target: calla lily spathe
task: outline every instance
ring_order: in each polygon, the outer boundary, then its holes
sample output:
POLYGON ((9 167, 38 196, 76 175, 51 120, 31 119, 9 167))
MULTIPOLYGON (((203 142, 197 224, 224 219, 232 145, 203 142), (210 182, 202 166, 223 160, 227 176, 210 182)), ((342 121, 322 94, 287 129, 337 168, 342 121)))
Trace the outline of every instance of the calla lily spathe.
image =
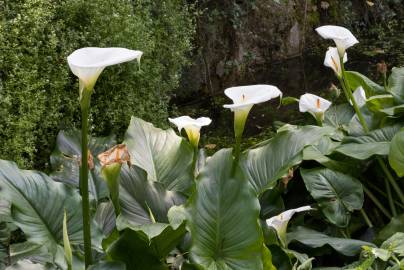
MULTIPOLYGON (((342 76, 342 71, 340 59, 339 54, 337 48, 333 47, 329 47, 326 53, 326 55, 324 61, 324 65, 333 69, 337 76, 340 77, 342 76)), ((345 52, 343 59, 343 63, 346 63, 348 59, 347 56, 347 54, 345 52)))
POLYGON ((337 47, 339 54, 340 57, 343 57, 345 53, 346 49, 360 42, 355 38, 355 37, 349 30, 345 28, 340 26, 331 25, 327 25, 316 28, 317 33, 322 37, 325 39, 333 39, 337 47))
POLYGON ((235 112, 235 129, 236 137, 241 137, 248 114, 254 104, 262 103, 270 100, 274 98, 282 96, 282 92, 276 87, 271 85, 251 85, 247 86, 240 86, 228 88, 224 92, 226 96, 230 98, 233 102, 233 104, 225 104, 223 108, 228 108, 235 112))
MULTIPOLYGON (((358 106, 361 107, 365 105, 366 103, 366 94, 364 90, 360 85, 353 93, 353 97, 355 100, 358 106)), ((350 103, 352 106, 352 102, 350 99, 350 103)))
POLYGON ((233 104, 225 104, 224 107, 233 110, 231 111, 242 110, 250 110, 254 104, 262 103, 274 98, 281 96, 282 92, 276 87, 271 85, 251 85, 247 86, 240 86, 228 88, 225 91, 225 95, 233 100, 233 104))
POLYGON ((189 140, 194 147, 197 147, 199 142, 200 136, 200 129, 204 126, 205 126, 209 125, 212 121, 210 118, 206 117, 202 117, 195 119, 192 118, 188 116, 180 116, 182 117, 173 118, 169 118, 170 122, 176 125, 180 132, 184 128, 187 134, 189 140))
POLYGON ((314 116, 318 122, 322 122, 324 118, 324 114, 326 110, 330 107, 332 103, 329 101, 323 98, 313 94, 307 93, 303 95, 302 95, 299 100, 299 111, 302 112, 308 112, 314 116))
POLYGON ((112 48, 85 47, 77 50, 68 56, 67 60, 72 73, 78 77, 80 81, 80 91, 85 89, 92 90, 99 76, 105 67, 131 61, 135 59, 139 61, 143 53, 140 51, 114 47, 112 48))
POLYGON ((278 215, 266 220, 267 225, 275 229, 282 244, 286 247, 286 232, 288 223, 295 213, 312 210, 314 210, 315 209, 310 206, 305 206, 294 209, 291 209, 284 212, 278 215))

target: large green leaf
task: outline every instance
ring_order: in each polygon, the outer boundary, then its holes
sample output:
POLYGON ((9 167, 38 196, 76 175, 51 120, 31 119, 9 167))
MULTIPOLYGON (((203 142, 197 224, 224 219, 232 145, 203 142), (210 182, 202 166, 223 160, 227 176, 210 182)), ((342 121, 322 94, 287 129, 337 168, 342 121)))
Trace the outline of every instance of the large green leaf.
POLYGON ((125 270, 127 269, 125 265, 126 264, 124 264, 120 262, 98 262, 98 263, 89 267, 88 270, 125 270))
POLYGON ((126 223, 118 218, 117 222, 117 226, 119 230, 129 228, 133 232, 137 233, 144 242, 143 244, 148 247, 148 252, 158 258, 165 258, 169 252, 173 250, 182 238, 186 232, 185 228, 184 221, 176 226, 170 224, 162 223, 153 223, 135 226, 126 223))
POLYGON ((404 175, 404 130, 402 130, 396 134, 395 135, 392 140, 391 143, 389 151, 389 157, 388 155, 390 165, 395 171, 399 177, 403 177, 404 175))
POLYGON ((196 185, 196 191, 190 199, 188 210, 188 224, 192 239, 190 254, 193 261, 204 269, 230 270, 263 269, 262 252, 262 246, 263 242, 261 229, 258 222, 260 208, 256 194, 239 168, 235 169, 234 175, 231 174, 233 163, 232 150, 226 149, 218 152, 209 159, 197 178, 196 185))
POLYGON ((385 93, 384 87, 379 85, 368 78, 362 74, 358 72, 352 71, 346 71, 345 73, 345 77, 348 82, 348 83, 352 90, 354 90, 360 86, 362 86, 366 93, 366 96, 369 97, 377 94, 381 94, 385 93))
MULTIPOLYGON (((82 227, 81 198, 76 190, 72 189, 61 183, 56 182, 46 175, 42 173, 34 171, 21 170, 12 162, 0 160, 0 196, 11 202, 12 206, 11 211, 13 222, 22 229, 28 241, 39 245, 43 245, 53 252, 57 252, 60 246, 58 245, 63 243, 63 218, 64 210, 66 210, 68 217, 67 225, 69 233, 69 238, 72 244, 82 244, 82 227)), ((93 228, 94 237, 93 244, 98 247, 100 246, 100 238, 98 238, 97 229, 93 228)))
POLYGON ((288 242, 296 241, 301 243, 312 248, 317 248, 322 247, 326 245, 330 246, 338 252, 344 255, 349 256, 354 256, 361 252, 361 246, 370 246, 375 247, 372 243, 365 242, 360 240, 341 238, 331 237, 327 235, 314 230, 310 229, 300 226, 298 226, 295 230, 287 234, 288 242))
POLYGON ((379 112, 386 108, 388 108, 394 106, 394 100, 392 95, 388 94, 383 94, 385 95, 379 95, 373 96, 369 98, 366 100, 366 104, 370 111, 375 112, 379 112))
POLYGON ((336 127, 337 128, 343 128, 348 125, 355 113, 354 109, 349 104, 345 103, 344 104, 334 105, 329 108, 325 113, 324 124, 336 127))
POLYGON ((391 74, 388 80, 388 90, 394 97, 396 101, 400 104, 404 103, 404 67, 399 68, 396 67, 392 69, 391 74))
POLYGON ((148 246, 144 239, 141 238, 140 235, 135 232, 128 229, 123 232, 118 240, 111 245, 107 251, 110 257, 115 260, 124 262, 128 269, 135 270, 142 270, 146 269, 151 270, 168 270, 168 266, 161 260, 148 252, 148 246))
POLYGON ((177 192, 167 190, 162 183, 152 181, 148 180, 146 171, 134 165, 130 167, 126 166, 122 166, 120 177, 120 195, 119 195, 121 210, 121 218, 125 219, 128 224, 137 225, 147 224, 153 222, 153 219, 158 222, 164 223, 168 223, 167 213, 170 208, 175 205, 180 205, 184 203, 186 199, 184 196, 177 192))
POLYGON ((403 232, 404 234, 404 214, 402 214, 392 218, 390 222, 385 226, 383 228, 379 233, 376 238, 375 242, 380 243, 391 237, 394 234, 398 232, 403 232))
POLYGON ((96 211, 95 216, 95 220, 98 225, 102 231, 104 235, 108 235, 111 234, 114 229, 116 225, 116 221, 114 208, 112 203, 113 202, 109 201, 108 202, 104 202, 99 204, 96 211))
MULTIPOLYGON (((81 131, 77 130, 71 130, 69 131, 60 131, 57 137, 56 147, 51 156, 51 163, 53 171, 50 176, 56 181, 66 183, 79 189, 79 165, 81 161, 81 131)), ((101 168, 100 164, 97 158, 97 155, 107 150, 116 144, 115 136, 110 136, 108 137, 99 137, 101 138, 91 137, 89 141, 89 150, 93 157, 94 165, 94 169, 89 171, 89 190, 92 195, 97 201, 108 196, 108 190, 105 182, 102 177, 100 172, 101 168)))
POLYGON ((301 174, 307 189, 318 204, 322 211, 329 221, 338 226, 343 227, 348 225, 352 211, 361 209, 363 204, 364 198, 362 184, 357 180, 351 176, 325 168, 318 168, 314 169, 301 169, 301 174))
POLYGON ((402 125, 394 125, 371 131, 365 135, 355 137, 351 136, 345 137, 342 143, 336 150, 336 151, 345 155, 353 158, 362 160, 367 159, 374 155, 388 155, 390 147, 390 142, 393 138, 395 134, 399 131, 402 125))
MULTIPOLYGON (((366 123, 369 130, 372 130, 379 129, 382 125, 385 118, 384 115, 380 114, 375 114, 369 110, 367 106, 363 106, 359 109, 366 123)), ((364 135, 369 132, 364 130, 361 122, 358 116, 355 114, 353 118, 351 120, 348 126, 348 133, 352 136, 359 136, 364 135)))
POLYGON ((334 133, 334 128, 328 127, 319 127, 313 126, 295 127, 293 126, 280 132, 265 145, 245 152, 242 157, 240 163, 243 170, 249 181, 254 188, 257 194, 260 194, 266 190, 271 188, 275 185, 276 181, 288 172, 289 168, 298 164, 302 161, 302 151, 305 146, 317 143, 323 136, 334 133))
POLYGON ((44 265, 32 262, 28 260, 22 260, 6 268, 6 270, 56 270, 58 269, 54 266, 50 264, 48 264, 44 265))
POLYGON ((136 165, 128 166, 124 165, 121 169, 120 180, 120 197, 121 213, 117 221, 117 228, 123 232, 117 241, 116 241, 109 247, 108 252, 112 258, 124 261, 129 269, 168 269, 164 261, 165 256, 176 246, 183 237, 185 233, 185 227, 182 220, 173 227, 169 224, 168 211, 172 206, 184 204, 186 198, 178 192, 166 190, 162 183, 148 180, 146 171, 136 165))
POLYGON ((150 123, 144 121, 136 117, 132 117, 129 127, 126 133, 124 143, 126 144, 131 155, 131 160, 132 164, 136 165, 145 170, 149 180, 161 183, 167 190, 187 193, 191 187, 193 178, 191 166, 192 164, 193 150, 189 143, 177 135, 172 129, 164 130, 155 127, 150 123))

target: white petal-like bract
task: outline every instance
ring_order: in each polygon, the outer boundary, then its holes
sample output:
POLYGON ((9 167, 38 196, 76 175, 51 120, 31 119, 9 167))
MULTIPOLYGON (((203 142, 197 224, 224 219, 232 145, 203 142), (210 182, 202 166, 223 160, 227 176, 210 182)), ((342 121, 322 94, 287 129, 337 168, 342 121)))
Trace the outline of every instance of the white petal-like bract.
POLYGON ((330 107, 332 103, 329 101, 323 98, 313 94, 307 93, 303 95, 302 95, 299 100, 299 111, 302 112, 309 112, 313 114, 322 113, 323 113, 330 107))
POLYGON ((202 117, 195 119, 192 118, 188 116, 180 116, 182 117, 173 118, 169 118, 169 121, 177 126, 180 132, 183 128, 186 128, 190 126, 195 126, 195 127, 200 129, 202 126, 206 126, 210 124, 212 121, 210 118, 206 117, 202 117))
POLYGON ((228 88, 225 91, 226 96, 233 100, 233 104, 227 104, 223 106, 232 110, 251 108, 255 104, 262 103, 277 97, 282 96, 282 92, 276 87, 271 85, 250 85, 248 86, 240 86, 228 88))
MULTIPOLYGON (((342 72, 339 54, 337 48, 333 47, 329 47, 326 53, 324 61, 324 65, 333 69, 336 74, 336 75, 340 77, 342 72)), ((347 62, 348 58, 347 59, 347 55, 345 52, 343 60, 344 63, 347 62)))
POLYGON ((341 56, 345 53, 346 49, 360 42, 355 38, 355 37, 349 30, 345 28, 340 26, 330 25, 327 25, 316 28, 317 33, 322 37, 325 39, 330 39, 334 40, 335 43, 341 56))
MULTIPOLYGON (((358 106, 361 107, 365 105, 366 103, 366 94, 364 90, 360 85, 353 93, 353 96, 358 106)), ((352 106, 352 101, 350 101, 350 102, 352 106)))
POLYGON ((73 51, 73 53, 68 56, 67 60, 70 68, 73 74, 77 76, 84 85, 85 86, 94 86, 97 79, 105 67, 130 61, 136 59, 139 61, 143 53, 140 51, 132 50, 124 48, 115 48, 117 47, 109 48, 87 47, 73 51))
POLYGON ((279 238, 284 245, 286 244, 286 232, 288 223, 295 213, 312 210, 314 210, 315 209, 310 206, 305 206, 294 209, 291 209, 284 212, 278 215, 266 220, 266 224, 271 227, 275 229, 277 233, 279 238))

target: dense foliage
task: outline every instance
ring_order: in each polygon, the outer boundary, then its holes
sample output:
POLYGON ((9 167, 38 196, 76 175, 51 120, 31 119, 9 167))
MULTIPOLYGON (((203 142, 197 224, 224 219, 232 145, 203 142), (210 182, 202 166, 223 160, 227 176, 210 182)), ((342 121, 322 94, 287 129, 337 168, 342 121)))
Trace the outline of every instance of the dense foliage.
POLYGON ((93 46, 117 46, 143 50, 145 54, 140 68, 134 63, 124 69, 118 66, 107 71, 99 81, 93 99, 91 132, 100 135, 113 133, 122 136, 131 116, 135 114, 153 122, 162 123, 167 116, 168 96, 177 85, 181 68, 187 63, 186 56, 191 47, 190 41, 193 34, 193 23, 191 10, 180 0, 153 1, 103 0, 88 1, 84 0, 19 0, 13 1, 1 0, 0 5, 1 20, 0 25, 0 113, 0 157, 15 160, 20 166, 41 168, 45 167, 59 129, 76 126, 79 119, 79 107, 77 103, 77 88, 68 70, 66 63, 66 56, 78 47, 93 46))

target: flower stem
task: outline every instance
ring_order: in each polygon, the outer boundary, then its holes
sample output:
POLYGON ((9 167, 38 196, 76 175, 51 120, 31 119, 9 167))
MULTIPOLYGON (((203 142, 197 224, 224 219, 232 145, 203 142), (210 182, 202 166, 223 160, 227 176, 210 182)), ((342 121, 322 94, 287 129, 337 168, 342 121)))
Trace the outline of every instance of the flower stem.
POLYGON ((363 188, 366 194, 371 200, 379 209, 387 218, 391 219, 392 216, 391 215, 388 211, 381 203, 373 193, 364 185, 363 184, 363 188))
POLYGON ((194 150, 192 164, 191 170, 192 168, 192 174, 194 178, 196 177, 197 173, 196 169, 197 165, 198 157, 198 146, 194 146, 194 150))
MULTIPOLYGON (((342 87, 349 101, 350 99, 361 124, 363 128, 366 133, 370 131, 365 120, 352 94, 351 90, 347 81, 346 82, 345 70, 343 60, 344 59, 340 58, 341 70, 341 77, 339 77, 342 87)), ((404 202, 404 195, 397 183, 395 181, 389 170, 385 164, 381 157, 376 157, 377 160, 388 180, 399 197, 402 202, 403 204, 404 202)))
POLYGON ((372 228, 373 226, 373 225, 366 213, 363 209, 362 207, 360 210, 360 211, 363 217, 369 228, 372 228))
POLYGON ((404 202, 404 195, 400 188, 394 179, 394 178, 383 161, 379 156, 377 159, 377 160, 380 166, 381 167, 390 183, 400 199, 403 204, 404 202))
POLYGON ((90 211, 89 199, 88 180, 88 120, 89 116, 90 104, 91 91, 84 91, 81 102, 82 119, 81 140, 82 151, 81 156, 80 179, 80 191, 82 198, 83 231, 85 262, 86 268, 92 264, 91 236, 90 211))
POLYGON ((385 183, 385 187, 387 192, 387 197, 391 211, 392 211, 393 216, 395 216, 397 215, 397 211, 395 206, 394 203, 393 196, 392 198, 391 188, 387 178, 384 179, 385 183))
MULTIPOLYGON (((371 183, 372 182, 367 182, 367 185, 376 191, 381 195, 386 198, 388 198, 388 195, 378 187, 376 185, 371 183)), ((399 207, 403 209, 404 209, 404 205, 399 202, 396 200, 394 200, 394 204, 399 207)))
POLYGON ((365 120, 358 106, 356 101, 353 96, 352 92, 347 81, 346 82, 345 70, 343 60, 344 59, 340 58, 341 68, 341 77, 339 77, 341 85, 343 89, 346 96, 347 96, 348 102, 349 100, 351 101, 355 111, 363 128, 366 133, 370 130, 369 129, 365 120))

